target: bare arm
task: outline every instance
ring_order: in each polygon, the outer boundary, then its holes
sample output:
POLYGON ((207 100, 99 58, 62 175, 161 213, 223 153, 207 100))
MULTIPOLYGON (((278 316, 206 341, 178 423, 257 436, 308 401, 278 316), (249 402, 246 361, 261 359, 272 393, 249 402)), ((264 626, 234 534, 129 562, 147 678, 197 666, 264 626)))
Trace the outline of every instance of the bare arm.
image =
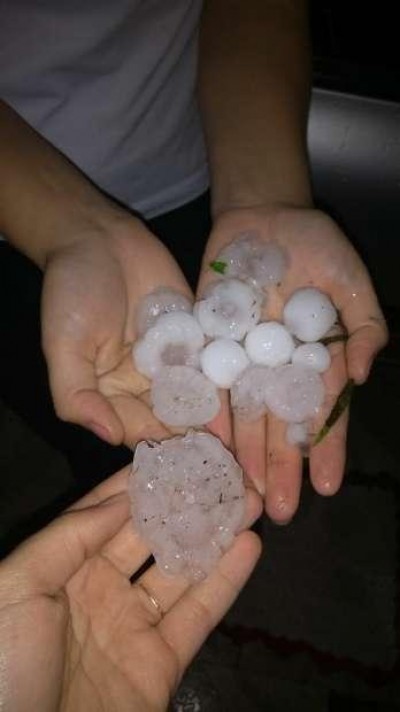
POLYGON ((306 124, 310 83, 307 17, 307 4, 305 0, 206 0, 201 26, 199 87, 200 101, 210 161, 214 215, 233 207, 244 207, 270 203, 283 203, 306 207, 312 202, 306 154, 306 124))

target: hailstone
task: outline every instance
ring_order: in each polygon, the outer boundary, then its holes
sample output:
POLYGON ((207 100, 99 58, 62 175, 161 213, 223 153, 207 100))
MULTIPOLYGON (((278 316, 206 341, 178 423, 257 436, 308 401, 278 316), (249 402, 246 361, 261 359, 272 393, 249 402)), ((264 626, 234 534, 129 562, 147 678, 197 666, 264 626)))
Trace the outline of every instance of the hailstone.
POLYGON ((214 383, 221 388, 230 388, 238 376, 249 365, 249 360, 243 347, 237 342, 230 339, 217 339, 212 341, 204 348, 200 354, 200 362, 203 373, 214 383))
POLYGON ((218 255, 216 262, 226 265, 224 274, 229 277, 235 277, 244 281, 249 281, 259 288, 267 287, 281 282, 287 266, 287 259, 283 250, 276 242, 270 241, 265 242, 258 237, 257 233, 250 232, 244 234, 225 247, 218 255))
POLYGON ((322 373, 329 369, 331 362, 331 357, 328 348, 321 343, 317 342, 311 342, 302 344, 295 349, 292 356, 292 363, 303 366, 308 366, 320 373, 322 373))
POLYGON ((260 292, 249 285, 236 279, 229 279, 216 282, 210 286, 202 299, 195 303, 193 313, 198 320, 205 334, 210 337, 229 338, 240 341, 251 328, 259 322, 263 297, 260 292))
POLYGON ((275 367, 289 362, 295 349, 295 343, 289 331, 281 324, 274 321, 260 323, 247 334, 245 341, 245 349, 250 359, 255 363, 266 366, 275 367))
POLYGON ((158 443, 143 441, 136 447, 129 484, 133 522, 136 529, 148 545, 154 556, 157 564, 166 575, 182 574, 191 580, 201 580, 211 571, 224 551, 230 546, 244 518, 245 493, 242 470, 232 455, 215 436, 202 432, 189 431, 185 436, 179 436, 158 443))
POLYGON ((148 329, 154 325, 157 318, 163 314, 179 311, 190 313, 192 312, 192 302, 188 297, 173 289, 174 288, 161 287, 146 295, 141 301, 138 307, 136 315, 136 330, 138 335, 142 336, 148 329))
POLYGON ((172 366, 162 368, 152 382, 151 389, 151 398, 153 406, 153 413, 159 420, 167 425, 180 427, 185 426, 199 426, 209 422, 218 414, 220 407, 220 402, 216 386, 201 372, 192 367, 186 366, 172 366))
POLYGON ((324 384, 319 374, 314 370, 307 367, 290 364, 274 368, 274 378, 266 393, 266 403, 270 411, 278 418, 287 422, 302 422, 317 415, 324 399, 324 384))
POLYGON ((283 319, 284 323, 291 333, 300 340, 306 342, 314 342, 324 337, 336 321, 337 313, 329 297, 318 289, 311 287, 308 287, 297 290, 286 303, 283 312, 283 319))

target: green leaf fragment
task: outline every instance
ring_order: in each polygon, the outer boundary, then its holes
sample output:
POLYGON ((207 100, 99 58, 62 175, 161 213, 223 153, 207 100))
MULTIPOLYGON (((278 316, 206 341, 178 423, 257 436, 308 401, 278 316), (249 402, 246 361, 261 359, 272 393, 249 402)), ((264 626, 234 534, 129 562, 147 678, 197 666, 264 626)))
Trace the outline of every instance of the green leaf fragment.
POLYGON ((228 264, 222 261, 212 261, 209 266, 216 272, 222 274, 226 273, 225 272, 228 264))
POLYGON ((317 435, 313 444, 314 446, 320 443, 326 436, 349 405, 355 384, 353 379, 349 379, 339 395, 334 406, 325 423, 317 435))
POLYGON ((320 342, 321 343, 326 346, 328 345, 336 342, 347 341, 349 335, 345 334, 337 334, 332 336, 321 339, 320 342))

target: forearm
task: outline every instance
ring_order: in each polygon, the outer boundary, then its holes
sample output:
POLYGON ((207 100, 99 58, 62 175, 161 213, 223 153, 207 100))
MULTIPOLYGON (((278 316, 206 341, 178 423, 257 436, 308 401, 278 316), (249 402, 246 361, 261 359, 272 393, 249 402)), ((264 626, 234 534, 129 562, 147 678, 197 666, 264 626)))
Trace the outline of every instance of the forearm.
POLYGON ((232 207, 277 203, 301 206, 311 204, 311 195, 306 146, 306 127, 309 97, 309 56, 306 1, 234 0, 206 0, 202 22, 200 40, 199 93, 211 171, 212 201, 214 215, 232 207))
POLYGON ((0 231, 15 247, 23 252, 40 266, 44 265, 48 255, 59 247, 74 241, 85 231, 89 234, 100 233, 119 214, 114 204, 103 196, 77 168, 62 154, 37 133, 6 104, 0 101, 0 231))

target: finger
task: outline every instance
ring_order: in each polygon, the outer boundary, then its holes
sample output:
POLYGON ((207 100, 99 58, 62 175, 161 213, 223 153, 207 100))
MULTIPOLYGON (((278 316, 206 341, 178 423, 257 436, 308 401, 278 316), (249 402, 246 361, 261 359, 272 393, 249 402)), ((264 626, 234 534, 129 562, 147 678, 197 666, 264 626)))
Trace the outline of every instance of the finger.
POLYGON ((347 345, 347 364, 349 377, 353 378, 357 384, 361 384, 366 380, 374 358, 387 342, 388 332, 385 320, 368 276, 364 276, 364 283, 361 288, 351 291, 350 295, 346 292, 345 302, 341 303, 343 297, 341 293, 337 304, 340 310, 342 320, 350 336, 347 345))
POLYGON ((170 437, 171 433, 153 414, 150 407, 140 398, 135 398, 128 394, 112 396, 110 400, 123 425, 124 431, 123 440, 125 445, 132 448, 139 442, 143 440, 151 440, 160 441, 170 437))
POLYGON ((245 422, 234 415, 233 418, 233 427, 236 458, 243 469, 246 477, 252 482, 254 486, 261 496, 265 496, 266 478, 266 422, 264 417, 250 423, 245 422))
POLYGON ((289 522, 297 510, 300 495, 302 472, 302 458, 299 448, 288 444, 286 440, 287 424, 270 416, 267 420, 267 467, 265 491, 265 508, 268 515, 275 523, 285 524, 289 522))
MULTIPOLYGON (((310 448, 310 478, 315 489, 320 495, 332 495, 337 492, 341 484, 344 472, 346 452, 346 439, 348 419, 348 410, 346 410, 319 444, 310 448)), ((325 397, 321 412, 315 424, 315 434, 317 434, 326 421, 337 399, 347 380, 347 373, 345 351, 342 344, 335 344, 330 347, 332 360, 330 368, 323 376, 325 388, 325 397)))
POLYGON ((10 558, 10 565, 18 571, 19 587, 22 596, 36 594, 55 595, 80 568, 87 559, 95 555, 107 541, 113 537, 129 517, 129 500, 125 493, 120 493, 96 506, 87 509, 65 512, 47 527, 20 546, 10 558))
POLYGON ((69 350, 65 348, 61 349, 56 348, 47 353, 50 385, 57 414, 62 420, 82 425, 110 444, 121 444, 123 437, 123 426, 118 416, 109 402, 98 390, 98 381, 95 373, 94 364, 86 357, 78 352, 69 350))
POLYGON ((184 671, 209 634, 231 606, 253 570, 261 551, 261 542, 253 532, 244 532, 237 537, 231 549, 222 557, 217 566, 207 579, 200 583, 190 587, 160 622, 158 628, 162 636, 175 653, 179 662, 180 672, 184 671))
POLYGON ((232 427, 230 411, 229 393, 225 390, 219 390, 219 394, 221 405, 220 410, 213 420, 207 424, 207 430, 219 438, 224 445, 229 449, 232 445, 232 427))
POLYGON ((121 470, 105 480, 98 485, 72 505, 67 509, 72 511, 91 507, 97 505, 115 495, 126 492, 128 484, 128 480, 131 469, 130 464, 121 470))

